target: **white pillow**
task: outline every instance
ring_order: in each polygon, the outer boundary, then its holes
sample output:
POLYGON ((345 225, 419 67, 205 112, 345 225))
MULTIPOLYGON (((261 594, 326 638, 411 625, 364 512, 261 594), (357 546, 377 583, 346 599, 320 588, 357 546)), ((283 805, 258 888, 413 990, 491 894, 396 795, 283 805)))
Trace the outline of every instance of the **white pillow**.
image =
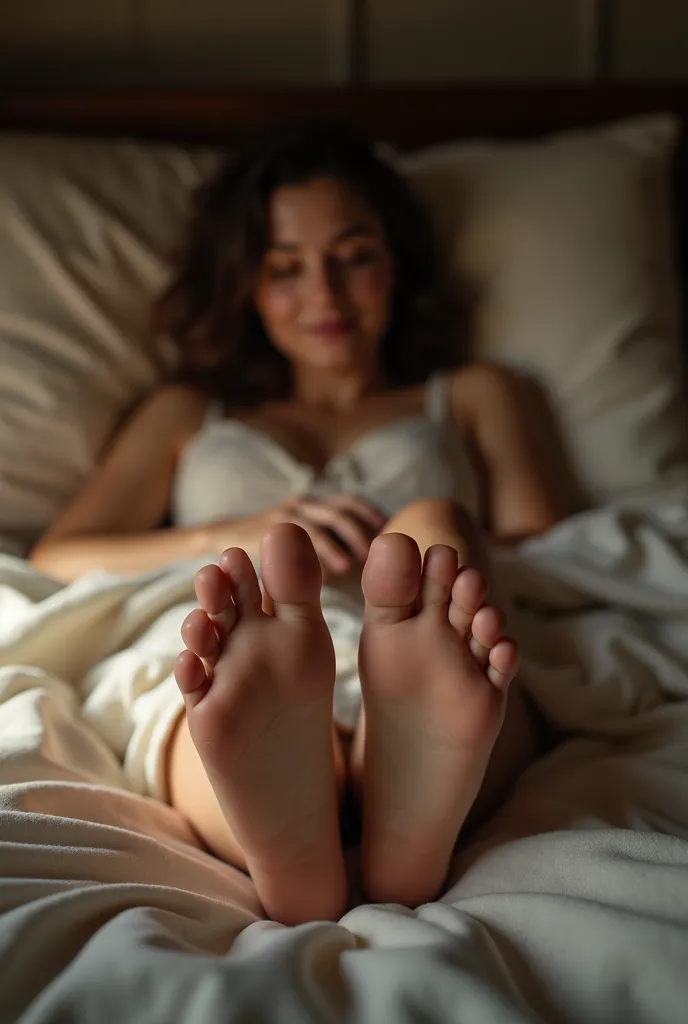
POLYGON ((137 397, 158 378, 169 354, 151 341, 148 328, 151 300, 165 279, 165 256, 177 242, 187 212, 189 191, 218 163, 216 154, 123 141, 95 141, 43 136, 0 135, 0 535, 27 545, 52 522, 87 478, 117 421, 137 397))
MULTIPOLYGON (((475 355, 521 367, 539 378, 552 399, 585 498, 594 502, 688 472, 678 332, 678 313, 667 216, 666 170, 677 131, 672 118, 658 116, 523 144, 459 143, 424 150, 398 160, 434 211, 456 276, 469 280, 479 293, 475 326, 475 355)), ((0 135, 0 549, 30 543, 51 523, 84 482, 121 416, 160 376, 172 355, 147 332, 150 303, 165 279, 167 254, 179 239, 192 189, 217 167, 219 153, 131 142, 0 135)))
POLYGON ((668 170, 679 130, 674 117, 658 115, 518 144, 470 142, 433 147, 396 160, 424 198, 436 220, 454 275, 474 293, 473 356, 526 371, 542 385, 558 417, 564 443, 584 502, 595 503, 678 476, 688 476, 688 436, 680 334, 680 320, 669 207, 668 170))

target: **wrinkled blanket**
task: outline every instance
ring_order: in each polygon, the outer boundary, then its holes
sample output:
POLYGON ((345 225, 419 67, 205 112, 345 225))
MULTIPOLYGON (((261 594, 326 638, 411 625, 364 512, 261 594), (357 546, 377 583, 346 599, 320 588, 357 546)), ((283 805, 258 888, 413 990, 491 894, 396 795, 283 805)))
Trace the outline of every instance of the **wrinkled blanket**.
MULTIPOLYGON (((562 742, 523 774, 506 803, 470 845, 458 854, 444 896, 414 912, 398 906, 355 905, 338 924, 316 923, 291 929, 265 921, 249 879, 203 852, 186 823, 166 803, 159 755, 181 708, 171 674, 182 618, 193 604, 193 564, 138 576, 92 574, 64 589, 15 557, 0 555, 0 1021, 146 1024, 150 1022, 301 1021, 445 1021, 685 1022, 688 1008, 688 494, 677 487, 573 517, 544 536, 498 556, 498 575, 516 607, 513 625, 524 648, 523 683, 562 742)), ((341 664, 355 660, 355 610, 330 608, 341 664)))

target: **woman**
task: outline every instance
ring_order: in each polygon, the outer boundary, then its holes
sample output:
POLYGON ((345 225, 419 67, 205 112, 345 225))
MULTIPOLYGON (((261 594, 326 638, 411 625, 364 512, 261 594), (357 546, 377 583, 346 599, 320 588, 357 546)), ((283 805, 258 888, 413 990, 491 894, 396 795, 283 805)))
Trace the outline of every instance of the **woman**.
POLYGON ((484 604, 487 568, 479 531, 498 544, 542 532, 555 522, 556 510, 524 429, 509 375, 485 365, 448 369, 457 362, 431 231, 424 213, 401 178, 356 137, 333 125, 292 125, 271 133, 244 150, 202 191, 176 275, 157 306, 157 326, 175 338, 184 356, 182 382, 159 389, 125 425, 92 480, 32 553, 38 568, 68 580, 95 566, 125 572, 189 557, 209 558, 195 581, 201 607, 186 618, 176 676, 187 707, 166 751, 170 798, 215 854, 250 871, 268 915, 288 923, 339 916, 347 899, 337 806, 348 779, 363 805, 362 872, 368 898, 417 904, 434 896, 442 884, 456 837, 473 805, 488 809, 533 755, 532 725, 517 684, 505 696, 516 671, 517 652, 498 609, 484 604), (335 655, 320 603, 322 578, 331 587, 365 595, 359 664, 363 706, 352 739, 332 725, 335 655), (263 593, 252 568, 260 553, 263 593))

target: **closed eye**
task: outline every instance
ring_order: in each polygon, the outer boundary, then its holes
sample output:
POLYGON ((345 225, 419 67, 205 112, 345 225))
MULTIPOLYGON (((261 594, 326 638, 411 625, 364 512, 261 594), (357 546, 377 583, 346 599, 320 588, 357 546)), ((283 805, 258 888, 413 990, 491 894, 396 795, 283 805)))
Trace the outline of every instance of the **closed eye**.
POLYGON ((273 280, 284 280, 297 276, 301 269, 299 264, 295 263, 280 265, 273 264, 268 266, 267 271, 269 277, 273 280))
POLYGON ((343 262, 349 266, 367 266, 377 262, 377 252, 372 249, 365 249, 360 249, 355 252, 344 257, 343 262))

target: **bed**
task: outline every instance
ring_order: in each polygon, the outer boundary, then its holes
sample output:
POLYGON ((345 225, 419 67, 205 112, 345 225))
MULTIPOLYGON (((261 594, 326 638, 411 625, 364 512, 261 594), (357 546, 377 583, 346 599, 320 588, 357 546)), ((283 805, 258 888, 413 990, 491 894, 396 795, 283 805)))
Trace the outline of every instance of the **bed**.
MULTIPOLYGON (((47 1022, 414 1021, 684 1022, 688 1000, 688 444, 681 306, 688 192, 682 124, 688 112, 688 86, 646 85, 401 88, 307 91, 0 94, 0 887, 0 1021, 47 1022), (474 355, 510 364, 523 375, 524 397, 544 445, 556 445, 570 515, 548 534, 497 555, 524 649, 523 683, 560 743, 521 776, 502 808, 469 844, 459 846, 443 895, 415 911, 357 900, 352 856, 352 906, 340 921, 287 928, 266 920, 248 878, 205 853, 186 822, 166 803, 159 754, 177 711, 171 674, 181 621, 194 602, 192 562, 127 577, 95 572, 66 587, 36 572, 25 559, 28 547, 78 489, 119 420, 175 360, 168 342, 148 336, 146 312, 187 209, 189 192, 237 140, 285 113, 344 116, 364 128, 411 179, 432 209, 456 282, 471 289, 474 355)), ((348 671, 356 654, 341 607, 338 670, 348 671)))

